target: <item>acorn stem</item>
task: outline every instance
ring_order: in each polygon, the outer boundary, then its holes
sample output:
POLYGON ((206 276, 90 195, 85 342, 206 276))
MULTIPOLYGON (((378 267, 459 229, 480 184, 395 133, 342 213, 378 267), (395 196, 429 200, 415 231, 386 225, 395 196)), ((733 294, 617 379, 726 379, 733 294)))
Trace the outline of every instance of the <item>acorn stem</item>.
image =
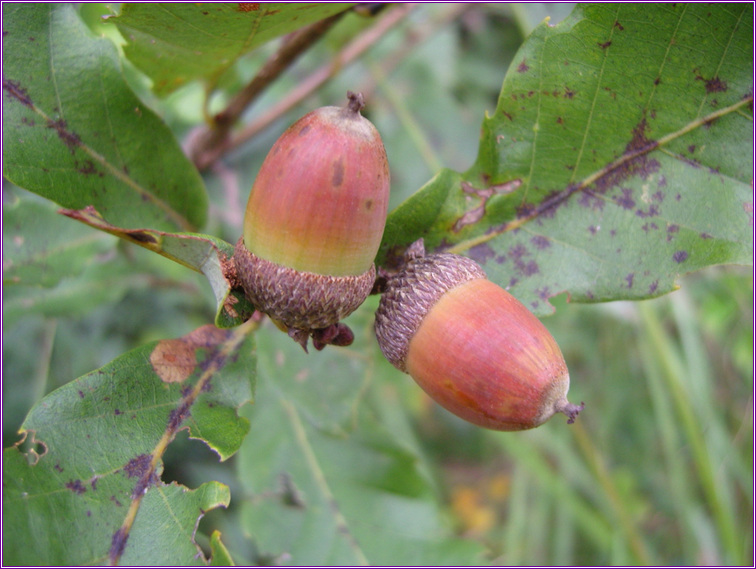
POLYGON ((349 91, 347 93, 348 102, 346 107, 347 115, 355 115, 359 116, 360 112, 365 106, 364 97, 362 93, 349 91))
POLYGON ((575 405, 565 399, 558 403, 555 408, 555 411, 560 412, 566 415, 568 418, 567 424, 573 424, 578 415, 585 407, 585 403, 583 402, 579 405, 575 405))

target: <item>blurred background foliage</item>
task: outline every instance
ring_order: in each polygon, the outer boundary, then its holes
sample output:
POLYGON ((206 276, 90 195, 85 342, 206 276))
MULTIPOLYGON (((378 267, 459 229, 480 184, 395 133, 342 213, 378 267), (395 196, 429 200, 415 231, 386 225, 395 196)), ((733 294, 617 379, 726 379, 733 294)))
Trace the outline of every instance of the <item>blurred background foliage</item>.
MULTIPOLYGON (((387 365, 378 367, 363 404, 385 406, 384 413, 406 427, 425 468, 437 483, 443 517, 461 537, 484 544, 489 558, 472 561, 504 565, 590 565, 613 564, 704 565, 753 563, 753 282, 750 268, 717 267, 681 278, 679 291, 653 301, 571 305, 564 296, 551 299, 558 310, 544 321, 561 346, 571 371, 571 400, 588 404, 576 423, 567 427, 559 417, 529 433, 493 433, 465 424, 432 404, 410 380, 387 365)), ((242 210, 259 165, 282 130, 309 109, 341 101, 347 89, 364 91, 368 104, 365 113, 381 132, 392 169, 391 209, 399 204, 444 166, 463 171, 475 161, 483 112, 493 112, 506 69, 521 41, 547 16, 554 24, 570 13, 571 4, 486 4, 462 6, 433 4, 415 8, 356 62, 344 68, 304 102, 203 174, 211 199, 210 220, 204 231, 234 242, 241 231, 242 210)), ((3 360, 3 447, 13 445, 25 414, 43 395, 146 341, 182 336, 214 318, 214 299, 205 278, 127 243, 118 243, 119 260, 128 274, 97 301, 66 303, 62 294, 59 308, 42 315, 18 317, 4 309, 3 360)), ((238 456, 222 464, 211 451, 182 432, 168 451, 163 479, 194 487, 213 479, 229 484, 234 498, 228 511, 212 511, 200 524, 205 534, 218 527, 235 560, 248 563, 271 562, 238 522, 245 491, 238 456)), ((256 119, 344 46, 370 20, 351 13, 277 81, 242 118, 246 122, 256 119)), ((148 80, 124 59, 125 74, 138 95, 162 116, 180 140, 186 141, 203 119, 204 90, 195 82, 160 100, 151 93, 148 80)), ((208 104, 217 112, 275 50, 275 41, 243 57, 208 104)), ((114 26, 104 25, 100 16, 112 14, 112 5, 84 4, 79 11, 92 29, 122 43, 114 26)), ((37 198, 5 184, 4 205, 37 198)), ((369 318, 372 306, 369 302, 355 318, 369 318)), ((260 335, 278 333, 268 326, 260 335)))

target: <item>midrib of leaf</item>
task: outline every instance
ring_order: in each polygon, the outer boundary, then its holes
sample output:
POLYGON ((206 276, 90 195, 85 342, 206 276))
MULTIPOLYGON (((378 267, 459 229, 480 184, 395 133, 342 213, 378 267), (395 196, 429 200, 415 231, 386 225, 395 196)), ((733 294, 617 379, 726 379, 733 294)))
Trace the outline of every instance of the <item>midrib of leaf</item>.
MULTIPOLYGON (((186 231, 193 229, 190 223, 167 203, 127 175, 79 138, 77 138, 76 147, 81 149, 107 171, 111 175, 136 192, 141 199, 150 201, 165 213, 168 218, 180 228, 186 231)), ((65 114, 59 92, 54 54, 55 48, 53 29, 55 25, 53 16, 54 4, 49 7, 50 14, 48 18, 48 34, 49 58, 53 85, 61 120, 65 120, 65 114)), ((30 101, 29 107, 42 118, 48 126, 57 131, 56 123, 41 109, 35 104, 30 101)), ((104 92, 101 91, 102 99, 106 101, 104 92)))
MULTIPOLYGON (((260 324, 251 319, 234 329, 229 338, 215 349, 212 356, 205 359, 207 365, 199 379, 188 393, 182 397, 176 409, 183 409, 187 416, 189 411, 210 380, 223 366, 227 360, 260 324)), ((114 533, 113 544, 108 554, 109 564, 118 565, 144 496, 147 492, 140 492, 137 496, 133 496, 121 527, 114 533)), ((173 440, 177 432, 183 426, 183 421, 170 421, 159 441, 150 454, 150 464, 137 484, 143 484, 145 489, 154 485, 143 483, 152 479, 163 456, 168 446, 173 440)))
POLYGON ((502 234, 518 229, 569 198, 574 194, 585 190, 602 178, 608 175, 616 169, 634 160, 655 150, 662 150, 664 146, 692 131, 703 126, 708 123, 734 112, 740 114, 740 109, 753 103, 754 95, 750 95, 737 102, 698 119, 693 120, 676 131, 670 133, 638 149, 626 153, 599 170, 584 178, 579 183, 569 186, 565 189, 540 203, 530 214, 519 217, 502 225, 499 229, 477 237, 462 241, 450 248, 448 252, 459 254, 477 245, 488 242, 502 234))
POLYGON ((356 559, 358 564, 364 566, 370 566, 369 562, 356 539, 348 527, 347 521, 340 509, 313 449, 299 414, 293 404, 286 399, 283 394, 279 393, 280 402, 291 423, 297 443, 314 478, 316 484, 325 499, 327 508, 333 518, 339 534, 346 540, 356 559))

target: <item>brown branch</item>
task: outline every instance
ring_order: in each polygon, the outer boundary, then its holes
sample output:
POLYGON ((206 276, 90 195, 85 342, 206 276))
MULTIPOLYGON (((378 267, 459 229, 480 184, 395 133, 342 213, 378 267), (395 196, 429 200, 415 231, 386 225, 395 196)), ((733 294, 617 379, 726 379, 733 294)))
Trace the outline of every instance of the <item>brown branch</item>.
POLYGON ((299 104, 324 84, 340 70, 353 62, 385 35, 392 28, 404 19, 417 5, 413 4, 399 4, 389 11, 373 26, 365 31, 350 43, 330 62, 322 66, 304 80, 282 100, 272 107, 256 120, 252 122, 233 137, 224 139, 215 148, 208 148, 201 161, 195 156, 195 162, 199 168, 205 168, 211 165, 225 153, 238 147, 263 130, 281 116, 299 104))
POLYGON ((390 75, 412 52, 419 45, 423 43, 435 34, 438 30, 443 28, 462 16, 476 5, 467 3, 452 4, 434 20, 426 22, 419 27, 412 30, 407 36, 406 40, 391 54, 381 60, 377 67, 378 73, 373 73, 373 77, 367 84, 360 87, 360 91, 368 100, 372 98, 372 93, 377 89, 377 84, 390 75))
POLYGON ((193 141, 190 154, 198 168, 204 169, 217 159, 216 149, 222 147, 228 139, 230 130, 245 110, 264 90, 272 82, 312 45, 318 40, 346 13, 341 12, 332 16, 292 33, 284 42, 277 51, 263 66, 252 80, 232 98, 227 107, 213 117, 213 123, 197 134, 193 141))

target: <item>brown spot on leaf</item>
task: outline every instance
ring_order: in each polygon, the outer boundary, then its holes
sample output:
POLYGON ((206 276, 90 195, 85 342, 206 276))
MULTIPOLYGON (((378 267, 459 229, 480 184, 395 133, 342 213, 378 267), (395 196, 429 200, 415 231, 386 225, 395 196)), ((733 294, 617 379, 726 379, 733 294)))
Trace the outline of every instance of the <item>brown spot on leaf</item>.
POLYGON ((656 280, 652 282, 648 290, 649 294, 654 294, 656 291, 658 287, 658 280, 656 280))
POLYGON ((155 347, 150 355, 150 362, 155 372, 164 382, 171 383, 183 382, 192 375, 197 365, 196 356, 196 349, 201 348, 212 349, 228 338, 228 331, 219 329, 212 325, 205 325, 178 339, 171 339, 160 341, 155 347))
POLYGON ((634 273, 630 273, 626 275, 625 280, 629 289, 633 287, 634 273))
POLYGON ((85 160, 83 165, 79 165, 77 161, 77 171, 84 175, 89 175, 98 173, 98 172, 94 164, 91 160, 85 160))
POLYGON ((240 12, 248 12, 255 11, 259 10, 260 3, 237 3, 237 10, 240 12))
POLYGON ((230 317, 235 319, 239 318, 239 314, 234 307, 239 301, 237 297, 230 293, 224 300, 223 309, 230 317))
POLYGON ((607 41, 605 42, 596 44, 602 49, 605 49, 611 46, 612 42, 611 41, 607 41))
POLYGON ((193 346, 182 339, 171 339, 160 341, 150 355, 150 362, 156 374, 166 383, 175 383, 182 382, 192 375, 196 365, 195 350, 195 346, 193 346))
POLYGON ((624 26, 618 21, 615 21, 614 23, 614 27, 618 29, 619 31, 623 31, 624 30, 624 26))
POLYGON ((452 231, 459 232, 464 227, 478 222, 485 216, 485 205, 481 203, 481 205, 467 212, 457 219, 452 227, 452 231))
POLYGON ((538 235, 531 238, 531 242, 537 249, 542 250, 546 249, 551 246, 551 242, 547 237, 538 235))
POLYGON ((523 73, 527 72, 530 69, 526 62, 525 58, 520 63, 517 68, 517 72, 519 73, 523 73))
POLYGON ((700 75, 696 75, 696 79, 704 82, 707 94, 717 92, 725 92, 728 90, 728 86, 726 82, 722 80, 717 76, 712 77, 714 78, 707 79, 700 75))
POLYGON ((462 182, 461 189, 464 194, 473 195, 480 198, 480 204, 476 207, 468 211, 455 221, 451 231, 458 232, 464 227, 478 222, 484 217, 486 204, 491 197, 495 195, 511 193, 521 186, 523 180, 519 179, 514 179, 501 184, 491 185, 482 189, 477 189, 467 182, 462 182))

